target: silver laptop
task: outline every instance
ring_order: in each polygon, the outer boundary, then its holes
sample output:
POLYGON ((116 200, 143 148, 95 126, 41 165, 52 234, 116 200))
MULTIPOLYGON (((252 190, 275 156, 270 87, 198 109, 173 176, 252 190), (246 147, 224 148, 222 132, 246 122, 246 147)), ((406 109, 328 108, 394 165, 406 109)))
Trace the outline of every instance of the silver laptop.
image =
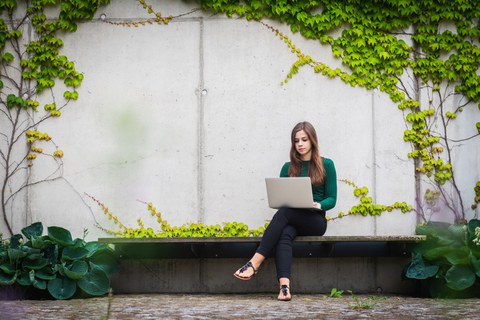
POLYGON ((309 177, 285 177, 281 178, 265 178, 269 206, 270 208, 277 209, 284 206, 292 208, 313 208, 313 199, 311 181, 309 177))

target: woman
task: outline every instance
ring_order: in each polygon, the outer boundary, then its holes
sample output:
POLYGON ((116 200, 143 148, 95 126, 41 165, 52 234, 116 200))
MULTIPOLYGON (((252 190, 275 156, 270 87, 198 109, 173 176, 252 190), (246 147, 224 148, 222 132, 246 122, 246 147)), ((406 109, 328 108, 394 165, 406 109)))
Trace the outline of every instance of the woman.
POLYGON ((311 209, 297 209, 285 207, 278 210, 273 217, 262 238, 261 242, 254 255, 246 264, 235 272, 234 276, 242 280, 250 280, 258 271, 263 261, 273 254, 275 255, 277 278, 280 285, 278 300, 287 301, 291 300, 290 284, 292 256, 292 242, 297 235, 308 236, 320 236, 325 233, 327 226, 325 212, 335 206, 337 193, 336 172, 333 161, 320 156, 317 137, 314 127, 308 122, 300 122, 292 129, 291 138, 290 161, 284 164, 280 172, 280 177, 310 177, 312 182, 312 190, 314 202, 311 209))

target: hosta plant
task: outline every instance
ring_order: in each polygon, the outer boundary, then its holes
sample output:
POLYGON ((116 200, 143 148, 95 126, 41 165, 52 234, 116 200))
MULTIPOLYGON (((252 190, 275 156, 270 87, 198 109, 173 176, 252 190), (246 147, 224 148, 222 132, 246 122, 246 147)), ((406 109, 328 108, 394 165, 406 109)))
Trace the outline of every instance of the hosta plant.
POLYGON ((471 219, 467 225, 454 224, 450 225, 441 223, 429 224, 417 227, 417 234, 428 236, 425 242, 417 244, 413 249, 413 258, 407 267, 405 274, 407 278, 425 280, 427 284, 428 294, 434 297, 451 298, 470 297, 475 296, 480 297, 480 243, 477 241, 480 224, 480 220, 476 219, 471 219))
POLYGON ((76 294, 85 293, 91 296, 98 296, 106 294, 110 287, 110 275, 116 270, 118 265, 113 250, 105 244, 94 242, 87 242, 81 238, 73 239, 69 231, 61 227, 53 226, 47 228, 47 235, 43 235, 43 223, 37 222, 23 229, 21 234, 15 234, 9 240, 1 239, 0 244, 0 286, 18 285, 27 287, 31 286, 40 290, 45 290, 55 299, 70 299, 76 294))

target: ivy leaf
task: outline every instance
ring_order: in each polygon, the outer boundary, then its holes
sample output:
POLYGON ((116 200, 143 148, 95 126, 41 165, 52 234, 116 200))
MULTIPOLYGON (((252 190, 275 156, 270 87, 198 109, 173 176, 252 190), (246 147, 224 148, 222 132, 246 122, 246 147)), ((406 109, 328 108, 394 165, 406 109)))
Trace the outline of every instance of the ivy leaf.
POLYGON ((8 63, 12 62, 14 60, 14 56, 10 53, 8 52, 4 54, 3 57, 1 57, 2 60, 8 63))

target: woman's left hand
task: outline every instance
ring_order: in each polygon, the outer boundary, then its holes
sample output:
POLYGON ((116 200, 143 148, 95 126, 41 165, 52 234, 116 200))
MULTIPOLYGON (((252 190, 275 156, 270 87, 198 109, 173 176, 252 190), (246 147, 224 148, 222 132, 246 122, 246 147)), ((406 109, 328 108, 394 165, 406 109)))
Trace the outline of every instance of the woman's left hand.
POLYGON ((315 208, 320 209, 321 209, 321 204, 316 202, 314 202, 313 205, 315 208))

